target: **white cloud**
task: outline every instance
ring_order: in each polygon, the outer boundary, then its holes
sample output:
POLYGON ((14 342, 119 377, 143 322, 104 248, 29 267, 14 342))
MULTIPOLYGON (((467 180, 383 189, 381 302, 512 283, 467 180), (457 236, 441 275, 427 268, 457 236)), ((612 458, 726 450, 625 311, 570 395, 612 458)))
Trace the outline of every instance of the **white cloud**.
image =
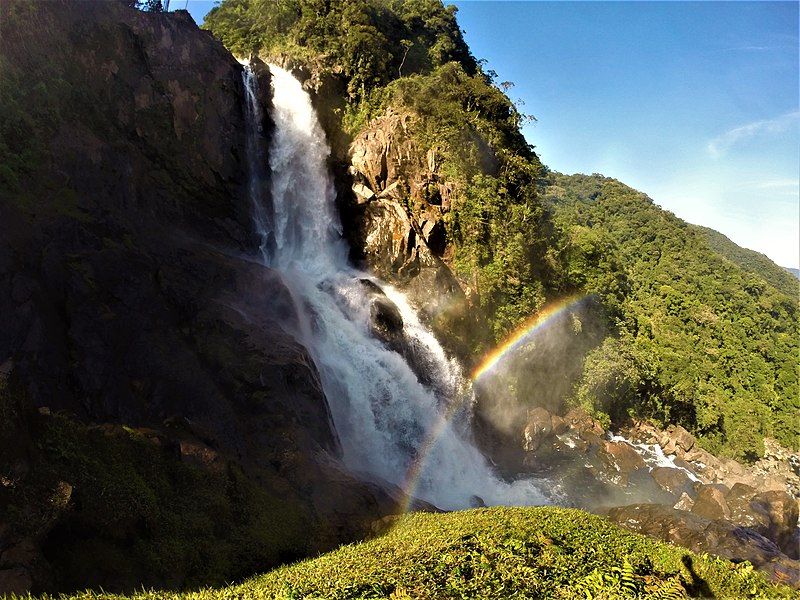
POLYGON ((777 179, 775 180, 771 180, 759 182, 754 182, 751 186, 759 189, 773 189, 796 188, 800 187, 800 180, 794 179, 777 179))
POLYGON ((784 114, 772 119, 756 121, 732 129, 711 140, 706 147, 711 157, 718 157, 723 155, 732 147, 742 141, 757 135, 768 134, 778 134, 783 132, 800 122, 800 110, 784 114))
POLYGON ((755 181, 743 182, 743 187, 764 193, 773 198, 789 197, 799 201, 800 197, 800 179, 784 178, 786 179, 757 180, 755 181))
POLYGON ((774 49, 773 47, 769 46, 741 46, 737 47, 732 47, 723 49, 723 51, 762 51, 774 49))

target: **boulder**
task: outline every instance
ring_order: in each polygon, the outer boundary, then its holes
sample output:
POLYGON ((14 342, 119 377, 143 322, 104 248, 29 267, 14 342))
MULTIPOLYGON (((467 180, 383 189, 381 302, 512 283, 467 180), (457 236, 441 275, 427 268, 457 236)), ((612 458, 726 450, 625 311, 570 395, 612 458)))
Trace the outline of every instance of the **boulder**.
POLYGON ((591 434, 596 437, 602 436, 605 432, 599 422, 591 417, 584 409, 577 407, 572 409, 564 416, 564 420, 570 428, 576 431, 580 434, 591 434))
POLYGON ((527 422, 524 431, 523 438, 524 436, 523 449, 527 452, 532 452, 538 449, 544 440, 550 436, 553 432, 552 414, 544 408, 536 407, 527 411, 527 422))
POLYGON ((694 505, 694 500, 690 497, 688 493, 684 492, 681 495, 677 503, 672 507, 677 510, 687 511, 691 511, 694 505))
POLYGON ((686 429, 679 425, 671 425, 663 433, 659 442, 665 454, 681 454, 689 451, 695 446, 696 440, 686 429))
POLYGON ((724 493, 719 489, 713 486, 703 484, 700 488, 694 502, 691 512, 697 515, 710 519, 728 519, 731 515, 730 509, 725 499, 724 493))
POLYGON ((607 472, 610 480, 624 486, 628 485, 630 475, 634 471, 645 468, 645 463, 642 457, 629 445, 623 442, 602 441, 598 450, 597 455, 607 472))
POLYGON ((788 549, 796 556, 798 551, 797 547, 792 547, 798 525, 798 502, 791 495, 784 491, 773 490, 757 494, 750 500, 750 506, 753 511, 762 513, 768 522, 766 529, 761 529, 760 533, 777 543, 779 547, 788 549))
POLYGON ((677 497, 690 491, 692 487, 692 481, 684 470, 676 468, 666 467, 655 467, 649 472, 660 488, 677 497))
POLYGON ((385 296, 377 296, 372 299, 370 305, 370 317, 373 334, 380 339, 390 344, 396 341, 398 337, 403 335, 403 318, 397 306, 385 296))

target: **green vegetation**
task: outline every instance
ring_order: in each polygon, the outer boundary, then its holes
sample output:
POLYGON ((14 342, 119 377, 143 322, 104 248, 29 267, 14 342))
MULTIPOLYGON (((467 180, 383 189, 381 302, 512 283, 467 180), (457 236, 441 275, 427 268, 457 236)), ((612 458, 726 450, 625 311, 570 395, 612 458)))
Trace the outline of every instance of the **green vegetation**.
MULTIPOLYGON (((617 277, 630 283, 618 310, 617 336, 608 339, 588 357, 577 397, 581 402, 619 422, 629 415, 652 418, 660 423, 677 422, 692 430, 709 450, 749 460, 763 454, 763 436, 775 437, 786 446, 797 448, 800 408, 798 393, 798 299, 784 293, 754 273, 744 271, 711 249, 703 232, 654 205, 648 197, 614 180, 600 176, 552 175, 548 196, 555 212, 555 220, 567 240, 573 241, 591 234, 597 241, 597 272, 589 271, 588 282, 617 277)), ((566 264, 572 278, 588 271, 583 262, 568 254, 566 264)))
MULTIPOLYGON (((692 553, 624 530, 596 516, 575 510, 541 507, 537 508, 493 508, 443 514, 417 513, 401 517, 386 535, 366 542, 347 546, 319 557, 278 569, 235 586, 184 593, 144 592, 132 596, 138 600, 209 600, 217 598, 315 599, 386 598, 397 600, 435 598, 544 598, 583 599, 684 598, 712 593, 716 598, 790 598, 793 593, 791 589, 772 585, 747 563, 736 565, 722 559, 692 553)), ((76 600, 115 599, 109 594, 89 592, 73 596, 76 600)))
MULTIPOLYGON (((371 113, 374 117, 389 108, 416 115, 408 130, 421 152, 433 149, 442 161, 442 172, 456 190, 450 212, 444 216, 454 250, 453 265, 455 274, 478 294, 478 304, 488 319, 489 335, 471 341, 475 352, 479 353, 502 338, 523 320, 540 309, 545 301, 548 283, 552 281, 553 258, 548 255, 546 216, 537 197, 536 185, 542 165, 519 131, 524 117, 501 91, 483 74, 470 76, 456 63, 449 63, 428 74, 401 78, 374 95, 381 98, 381 103, 371 113)), ((426 207, 412 204, 409 209, 414 216, 426 207)))
POLYGON ((792 297, 797 297, 800 292, 800 283, 790 271, 777 265, 763 254, 737 245, 724 235, 708 227, 695 226, 696 230, 703 236, 708 244, 714 251, 750 273, 760 276, 777 289, 792 297))
POLYGON ((241 56, 256 54, 268 59, 281 58, 312 66, 318 75, 332 74, 341 75, 347 80, 347 88, 351 99, 362 99, 373 89, 401 76, 426 72, 452 61, 458 62, 469 74, 474 74, 477 66, 461 36, 455 17, 456 9, 431 0, 228 0, 207 15, 204 26, 214 32, 234 54, 241 56))
MULTIPOLYGON (((353 137, 367 123, 390 108, 413 116, 408 132, 422 156, 432 149, 442 160, 441 172, 457 191, 450 212, 445 215, 454 249, 455 273, 474 291, 487 322, 486 332, 478 332, 470 343, 476 354, 482 353, 544 304, 553 280, 553 257, 548 252, 548 226, 535 188, 543 167, 519 130, 528 118, 494 83, 494 73, 484 71, 468 50, 455 20, 456 7, 446 7, 438 0, 391 1, 375 0, 340 1, 285 0, 275 3, 262 0, 227 0, 209 14, 204 25, 239 55, 256 53, 266 60, 305 65, 319 78, 331 76, 343 79, 348 96, 344 107, 339 110, 340 129, 353 137)), ((414 217, 424 207, 409 202, 407 208, 414 217)))

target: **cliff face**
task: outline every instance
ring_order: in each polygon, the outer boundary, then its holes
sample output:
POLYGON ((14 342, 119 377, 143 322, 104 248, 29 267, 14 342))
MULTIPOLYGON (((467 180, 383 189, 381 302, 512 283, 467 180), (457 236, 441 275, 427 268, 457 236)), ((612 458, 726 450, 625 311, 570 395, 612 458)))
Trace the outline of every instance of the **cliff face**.
POLYGON ((389 108, 385 114, 374 120, 356 136, 348 150, 348 172, 352 179, 349 210, 350 214, 351 243, 357 255, 370 269, 384 279, 401 286, 444 340, 452 339, 446 330, 466 312, 467 299, 459 282, 445 261, 451 257, 452 251, 444 221, 450 210, 452 186, 440 172, 441 160, 435 149, 425 151, 417 146, 408 130, 416 116, 410 113, 398 113, 389 108))
MULTIPOLYGON (((257 568, 356 536, 366 515, 375 513, 377 491, 355 485, 336 464, 337 442, 317 372, 308 352, 287 331, 297 314, 278 275, 253 260, 257 247, 247 194, 241 67, 228 52, 185 13, 155 14, 139 12, 116 2, 3 2, 2 7, 2 153, 0 220, 0 390, 3 412, 19 417, 2 442, 0 505, 20 507, 35 504, 26 494, 38 486, 46 504, 56 488, 69 491, 62 504, 31 528, 0 515, 0 586, 40 589, 92 585, 109 587, 201 583, 243 575, 240 569, 257 568), (76 568, 64 562, 79 542, 67 532, 103 539, 107 552, 155 534, 169 508, 149 523, 134 514, 129 528, 94 523, 86 510, 93 483, 76 479, 44 483, 36 480, 53 444, 43 437, 56 412, 83 423, 116 423, 149 433, 167 462, 198 467, 200 481, 213 463, 217 472, 243 467, 256 484, 296 508, 304 525, 275 542, 286 551, 244 568, 230 552, 229 565, 207 573, 189 564, 172 565, 169 580, 134 562, 125 579, 113 569, 76 568)), ((110 456, 98 458, 107 470, 123 470, 110 456)), ((232 533, 218 530, 211 535, 225 541, 232 533)), ((97 562, 96 550, 79 556, 97 562)), ((119 429, 102 430, 116 440, 119 429)), ((265 509, 264 519, 282 517, 265 509)))

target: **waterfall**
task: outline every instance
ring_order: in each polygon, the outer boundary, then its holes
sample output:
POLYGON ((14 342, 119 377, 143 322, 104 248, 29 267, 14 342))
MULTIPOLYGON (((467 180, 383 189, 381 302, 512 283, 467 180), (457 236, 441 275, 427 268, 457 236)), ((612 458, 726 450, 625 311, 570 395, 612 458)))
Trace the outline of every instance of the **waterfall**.
MULTIPOLYGON (((344 464, 354 472, 391 482, 444 509, 468 507, 477 495, 488 504, 535 504, 545 502, 534 480, 521 480, 510 484, 497 479, 484 456, 471 441, 468 424, 472 390, 455 362, 449 359, 433 335, 424 327, 402 293, 350 266, 335 203, 335 193, 327 165, 329 148, 308 95, 291 73, 271 65, 273 92, 273 118, 275 129, 269 155, 272 207, 265 207, 262 191, 252 189, 255 225, 263 239, 262 254, 265 264, 279 271, 296 299, 302 322, 296 334, 308 348, 318 368, 342 448, 344 464), (404 358, 371 335, 370 292, 363 282, 366 278, 378 285, 399 310, 404 320, 404 335, 430 376, 429 384, 422 384, 404 358)), ((247 66, 243 77, 248 103, 256 97, 256 79, 247 66)), ((246 110, 248 120, 258 117, 257 106, 246 110)), ((253 161, 260 160, 259 153, 248 145, 253 161)))
POLYGON ((267 204, 265 192, 266 176, 264 148, 261 142, 263 122, 261 107, 258 98, 258 79, 249 64, 244 63, 243 78, 245 94, 246 152, 248 171, 248 190, 256 232, 261 240, 259 245, 262 258, 266 263, 272 255, 271 224, 272 220, 271 209, 267 204))

